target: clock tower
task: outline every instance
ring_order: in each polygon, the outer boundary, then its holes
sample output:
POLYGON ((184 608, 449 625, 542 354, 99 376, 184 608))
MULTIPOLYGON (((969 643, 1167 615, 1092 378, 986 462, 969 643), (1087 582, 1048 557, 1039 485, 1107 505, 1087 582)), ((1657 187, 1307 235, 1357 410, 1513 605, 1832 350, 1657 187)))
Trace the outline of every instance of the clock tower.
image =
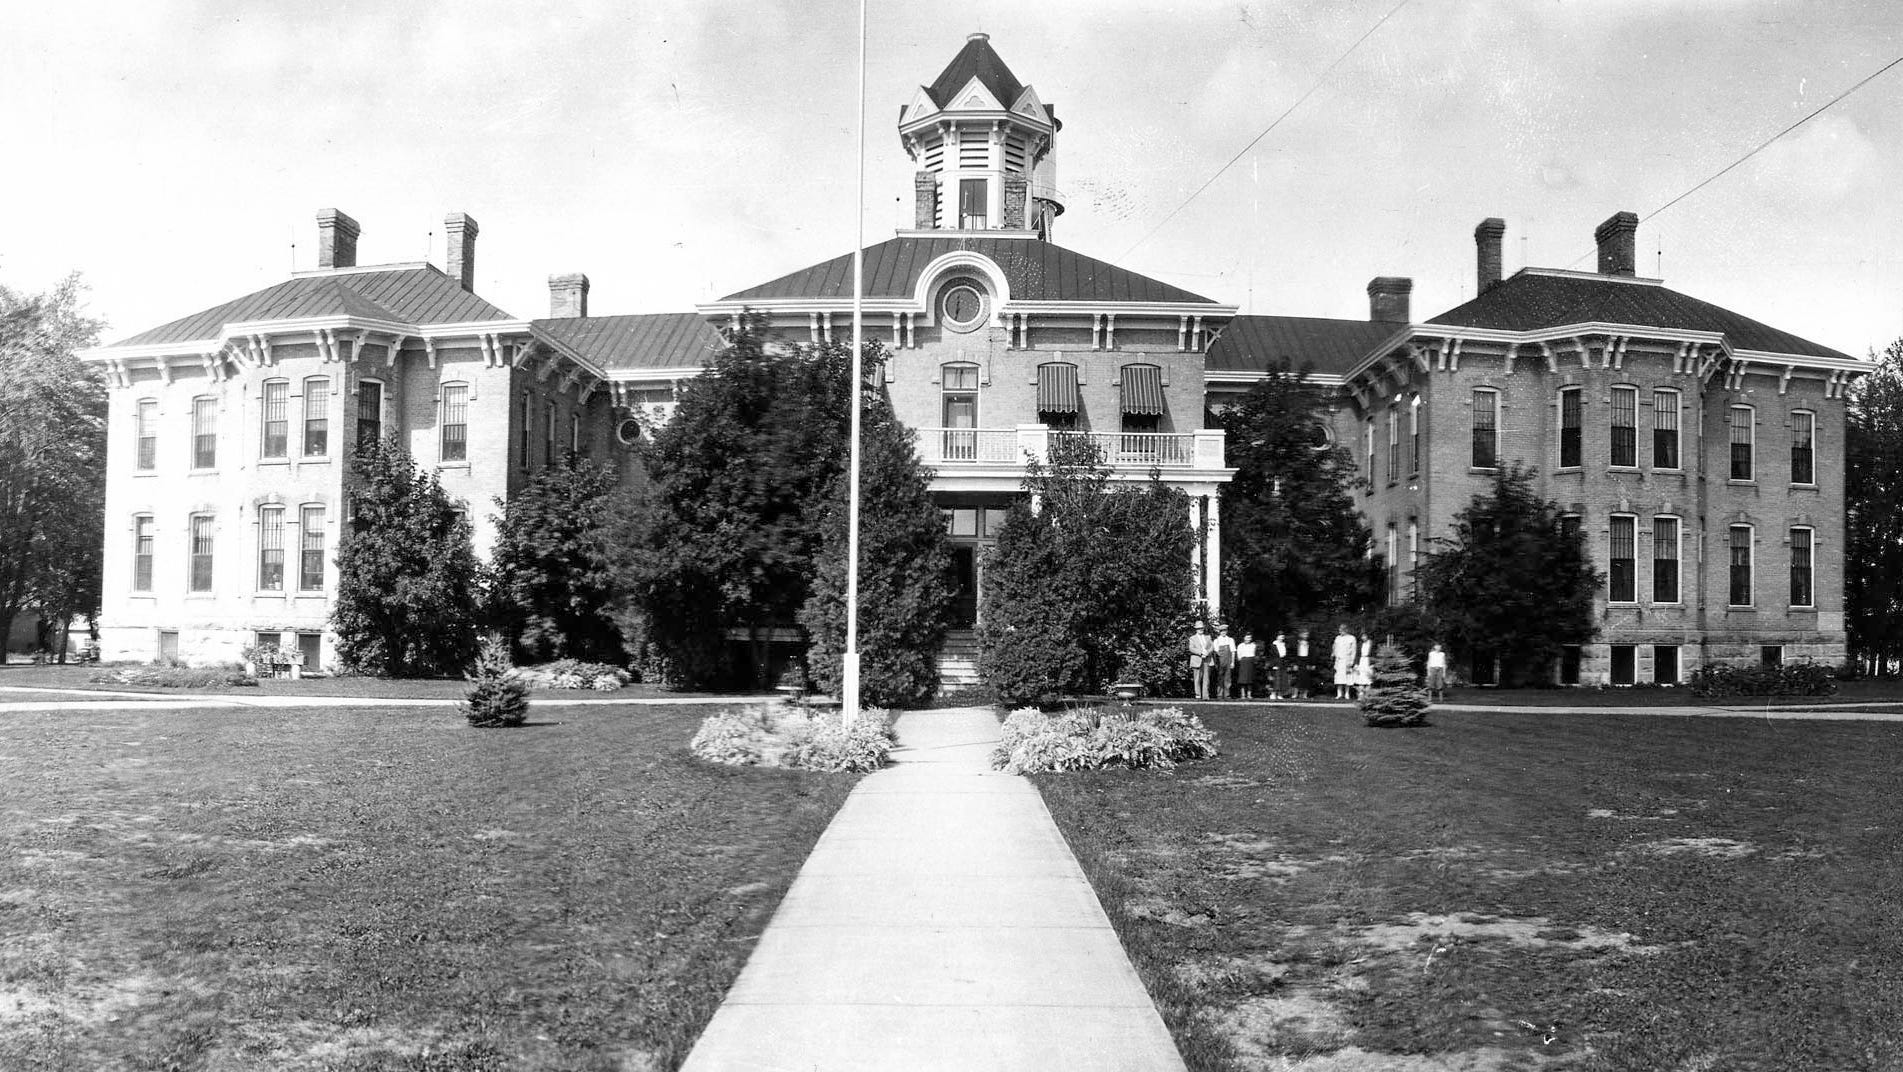
POLYGON ((1054 136, 1062 128, 1051 107, 1040 100, 1033 88, 1019 82, 990 45, 986 34, 976 32, 932 85, 920 87, 912 102, 901 111, 899 133, 908 154, 921 167, 915 177, 917 230, 1028 231, 1049 241, 1054 221, 1064 210, 1055 185, 1054 136))

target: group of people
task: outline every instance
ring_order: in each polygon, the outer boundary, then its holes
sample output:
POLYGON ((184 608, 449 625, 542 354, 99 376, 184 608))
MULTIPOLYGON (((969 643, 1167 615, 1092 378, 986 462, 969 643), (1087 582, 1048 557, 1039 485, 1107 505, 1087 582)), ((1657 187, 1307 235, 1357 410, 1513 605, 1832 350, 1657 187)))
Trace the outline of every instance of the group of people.
MULTIPOLYGON (((1268 644, 1258 645, 1252 633, 1244 632, 1239 643, 1231 635, 1227 625, 1218 625, 1212 636, 1206 623, 1199 621, 1188 642, 1188 658, 1196 699, 1261 698, 1265 688, 1269 700, 1306 700, 1333 683, 1336 700, 1352 700, 1373 684, 1374 639, 1366 634, 1356 637, 1345 623, 1340 625, 1325 658, 1309 632, 1302 629, 1292 641, 1287 633, 1278 632, 1268 644)), ((1436 642, 1428 653, 1426 683, 1432 697, 1439 700, 1446 687, 1446 653, 1436 642)))

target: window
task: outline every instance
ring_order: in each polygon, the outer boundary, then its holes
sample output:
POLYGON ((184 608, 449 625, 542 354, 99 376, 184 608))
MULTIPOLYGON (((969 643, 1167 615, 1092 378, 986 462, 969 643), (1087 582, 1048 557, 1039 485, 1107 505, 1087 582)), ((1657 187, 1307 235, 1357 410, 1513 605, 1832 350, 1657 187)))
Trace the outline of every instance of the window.
POLYGON ((1760 659, 1762 666, 1772 668, 1783 666, 1783 647, 1779 645, 1763 645, 1761 649, 1760 659))
POLYGON ((262 431, 260 456, 269 459, 288 458, 288 410, 289 380, 271 380, 262 384, 262 431))
POLYGON ((1616 685, 1633 685, 1636 681, 1636 647, 1632 645, 1610 645, 1610 683, 1616 685))
POLYGON ((1790 606, 1795 607, 1814 607, 1813 566, 1813 530, 1807 526, 1790 529, 1790 606))
POLYGON ((1730 433, 1730 479, 1741 481, 1754 480, 1754 410, 1752 406, 1738 405, 1729 409, 1730 433))
POLYGON ((986 229, 988 225, 988 198, 987 179, 968 179, 960 180, 960 228, 970 230, 986 229))
POLYGON ((1411 443, 1411 474, 1418 475, 1421 470, 1421 452, 1422 446, 1420 422, 1422 399, 1417 395, 1411 400, 1409 424, 1411 443))
POLYGON ((571 454, 580 455, 582 451, 581 428, 580 414, 571 412, 569 434, 569 450, 571 454))
POLYGON ((1729 590, 1728 601, 1730 606, 1750 606, 1753 602, 1752 569, 1752 527, 1748 525, 1734 525, 1729 528, 1729 590))
POLYGON ((1562 647, 1560 665, 1560 685, 1580 685, 1583 650, 1580 645, 1567 645, 1562 647))
POLYGON ((1578 388, 1561 389, 1559 400, 1560 405, 1559 454, 1558 466, 1562 468, 1578 467, 1582 465, 1583 455, 1581 413, 1582 390, 1578 388))
POLYGON ((1655 645, 1653 649, 1654 681, 1660 684, 1675 684, 1680 680, 1679 657, 1679 647, 1675 645, 1655 645))
POLYGON ((1386 541, 1385 548, 1387 583, 1387 602, 1391 605, 1399 603, 1399 549, 1397 528, 1393 523, 1389 523, 1386 530, 1386 541))
POLYGON ((1065 362, 1047 362, 1037 366, 1037 418, 1050 429, 1060 431, 1074 431, 1078 429, 1079 390, 1078 366, 1065 362))
POLYGON ((1618 467, 1634 467, 1638 465, 1636 440, 1637 424, 1637 387, 1616 386, 1611 389, 1611 406, 1610 423, 1611 440, 1610 465, 1618 467))
POLYGON ((1679 416, 1680 406, 1680 393, 1671 389, 1655 389, 1653 401, 1653 467, 1660 469, 1678 469, 1680 465, 1679 416))
POLYGON ((547 401, 544 407, 544 466, 550 466, 554 464, 556 456, 557 430, 557 415, 556 406, 553 401, 547 401))
POLYGON ((1400 475, 1399 421, 1399 410, 1391 404, 1387 414, 1387 471, 1390 484, 1396 483, 1400 475))
POLYGON ((357 414, 357 445, 360 450, 367 444, 379 442, 383 435, 383 384, 373 380, 361 380, 359 384, 357 414))
POLYGON ((1410 595, 1418 595, 1419 535, 1418 522, 1411 518, 1408 524, 1408 569, 1410 580, 1410 595))
POLYGON ((1491 389, 1475 389, 1472 395, 1472 434, 1471 465, 1476 468, 1498 468, 1498 433, 1499 393, 1491 389))
POLYGON ((325 510, 323 506, 303 506, 300 511, 300 558, 298 587, 300 591, 320 591, 324 588, 325 510))
POLYGON ((208 515, 192 515, 189 522, 188 590, 192 592, 211 592, 213 582, 214 518, 208 515))
POLYGON ((1559 516, 1559 526, 1562 539, 1571 540, 1580 538, 1583 526, 1583 520, 1581 515, 1569 513, 1559 516))
POLYGON ((192 413, 193 455, 192 467, 196 469, 210 469, 216 466, 216 414, 217 399, 209 397, 194 398, 192 413))
POLYGON ((467 432, 469 388, 467 384, 451 383, 442 386, 441 420, 439 436, 439 461, 447 463, 467 461, 467 432))
POLYGON ((1374 420, 1370 418, 1366 424, 1364 437, 1365 459, 1365 478, 1371 490, 1375 480, 1375 467, 1376 433, 1374 420))
POLYGON ((1680 602, 1680 520, 1676 517, 1660 516, 1653 519, 1653 603, 1671 604, 1680 602))
POLYGON ((1609 586, 1609 601, 1627 603, 1636 602, 1636 565, 1635 538, 1636 518, 1629 515, 1613 515, 1610 519, 1609 586))
POLYGON ((978 367, 974 364, 948 364, 941 367, 943 430, 943 457, 947 460, 973 461, 977 459, 977 407, 978 367))
POLYGON ((1815 431, 1815 414, 1810 411, 1800 410, 1792 412, 1791 483, 1806 485, 1815 483, 1814 447, 1815 431))
POLYGON ((328 434, 329 378, 315 377, 305 379, 303 386, 303 454, 307 457, 326 455, 328 451, 328 434))
POLYGON ((259 508, 259 554, 257 587, 261 591, 282 591, 284 587, 285 550, 284 543, 284 510, 282 506, 268 505, 259 508))
POLYGON ((135 406, 136 469, 149 472, 156 468, 158 402, 154 399, 140 399, 135 406))
POLYGON ((153 587, 154 535, 152 515, 136 515, 133 520, 134 536, 134 549, 132 591, 151 592, 153 587))
POLYGON ((517 435, 518 443, 517 461, 519 469, 528 470, 532 437, 532 400, 530 394, 525 391, 520 396, 518 406, 517 435))

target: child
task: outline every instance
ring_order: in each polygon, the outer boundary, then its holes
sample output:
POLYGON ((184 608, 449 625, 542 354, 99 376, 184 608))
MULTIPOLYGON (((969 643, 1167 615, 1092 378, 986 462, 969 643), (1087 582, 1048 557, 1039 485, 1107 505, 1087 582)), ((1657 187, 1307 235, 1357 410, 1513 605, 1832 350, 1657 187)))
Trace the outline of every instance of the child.
POLYGON ((1441 644, 1437 641, 1432 644, 1426 660, 1426 686, 1431 702, 1438 702, 1444 699, 1447 674, 1447 656, 1441 644))

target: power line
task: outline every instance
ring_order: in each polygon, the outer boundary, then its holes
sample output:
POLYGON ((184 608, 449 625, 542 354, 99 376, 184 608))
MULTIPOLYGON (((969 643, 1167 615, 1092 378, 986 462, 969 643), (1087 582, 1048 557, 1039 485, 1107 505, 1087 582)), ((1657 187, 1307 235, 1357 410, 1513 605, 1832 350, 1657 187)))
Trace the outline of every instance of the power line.
MULTIPOLYGON (((1639 222, 1644 222, 1659 215, 1741 165, 1780 139, 1854 93, 1889 70, 1903 63, 1903 56, 1899 56, 1856 83, 1811 112, 1783 129, 1722 169, 1642 217, 1639 222)), ((1571 263, 1576 265, 1595 254, 1589 251, 1571 263)))
POLYGON ((1334 69, 1338 66, 1377 30, 1408 4, 1412 0, 1402 0, 1372 25, 1332 62, 1323 71, 1300 97, 1148 232, 1130 247, 1118 260, 1123 260, 1157 233, 1228 170, 1239 161, 1322 86, 1334 69))

